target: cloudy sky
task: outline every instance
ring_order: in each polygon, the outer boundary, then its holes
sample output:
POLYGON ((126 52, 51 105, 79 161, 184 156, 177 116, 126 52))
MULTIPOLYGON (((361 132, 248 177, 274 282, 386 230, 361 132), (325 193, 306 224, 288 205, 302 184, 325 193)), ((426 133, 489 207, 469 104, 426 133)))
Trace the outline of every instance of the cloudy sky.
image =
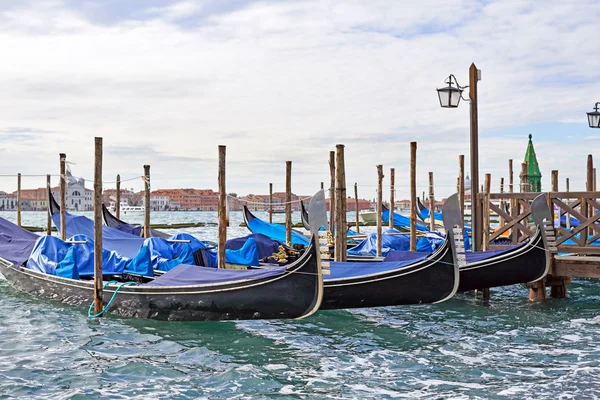
MULTIPOLYGON (((152 164, 152 188, 181 187, 216 188, 218 144, 227 145, 227 191, 241 194, 266 192, 271 181, 277 190, 284 190, 285 160, 293 160, 293 191, 304 195, 316 191, 321 181, 328 181, 328 153, 338 142, 346 145, 346 175, 349 186, 358 181, 360 196, 375 197, 376 164, 384 164, 387 182, 390 167, 395 167, 399 198, 408 196, 409 141, 418 141, 418 191, 426 190, 428 171, 434 171, 437 195, 446 196, 455 189, 459 154, 469 155, 469 109, 467 101, 457 109, 440 109, 435 88, 452 72, 463 86, 468 84, 468 67, 474 61, 483 74, 479 84, 480 172, 492 174, 492 184, 497 190, 500 177, 508 176, 508 158, 515 159, 515 170, 524 158, 528 134, 532 133, 546 189, 550 186, 550 170, 559 169, 561 189, 569 176, 572 190, 584 187, 586 154, 600 155, 600 130, 588 129, 585 115, 600 98, 600 46, 598 20, 600 5, 597 1, 466 1, 462 0, 374 1, 157 1, 153 0, 43 1, 0 0, 0 174, 42 174, 58 172, 58 152, 66 152, 76 175, 93 178, 93 137, 104 137, 104 177, 108 183, 119 172, 123 178, 140 176, 143 164, 152 164)), ((0 177, 0 189, 15 190, 15 178, 0 177)), ((38 187, 44 179, 24 178, 23 187, 38 187)), ((143 182, 138 178, 125 185, 139 189, 143 182)))

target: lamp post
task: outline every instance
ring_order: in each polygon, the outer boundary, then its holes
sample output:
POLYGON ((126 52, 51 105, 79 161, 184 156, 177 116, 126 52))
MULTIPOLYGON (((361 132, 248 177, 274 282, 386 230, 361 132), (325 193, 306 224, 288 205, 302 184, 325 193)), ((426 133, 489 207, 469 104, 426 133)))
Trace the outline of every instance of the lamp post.
POLYGON ((454 75, 451 74, 445 82, 449 86, 437 89, 441 107, 446 108, 457 108, 461 98, 470 102, 470 153, 471 175, 471 222, 473 243, 472 244, 472 250, 477 251, 481 249, 482 231, 483 230, 481 209, 478 199, 479 195, 478 146, 478 113, 477 90, 477 83, 480 79, 480 69, 479 71, 473 62, 469 69, 469 86, 460 86, 457 81, 454 75), (469 88, 469 99, 464 99, 461 94, 465 88, 469 88))
POLYGON ((600 103, 600 102, 596 102, 598 103, 595 103, 594 111, 590 112, 587 113, 589 126, 591 128, 600 128, 600 113, 598 110, 600 103))

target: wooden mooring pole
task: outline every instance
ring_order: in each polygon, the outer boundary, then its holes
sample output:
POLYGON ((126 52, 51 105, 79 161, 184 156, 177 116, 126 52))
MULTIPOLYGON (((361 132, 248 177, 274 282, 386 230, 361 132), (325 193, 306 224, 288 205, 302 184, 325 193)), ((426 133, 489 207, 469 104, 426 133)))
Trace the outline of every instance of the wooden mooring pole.
POLYGON ((292 215, 291 192, 291 185, 292 165, 292 161, 286 161, 286 203, 285 207, 286 223, 285 222, 286 230, 286 242, 288 246, 292 246, 292 215))
MULTIPOLYGON (((527 285, 530 289, 529 294, 529 300, 534 301, 540 301, 546 299, 546 285, 544 280, 527 283, 527 285)), ((524 161, 521 165, 521 192, 529 192, 530 188, 528 172, 528 163, 524 161)), ((516 235, 517 229, 513 229, 513 236, 516 235)), ((515 242, 515 238, 513 238, 513 243, 515 242)))
MULTIPOLYGON (((483 221, 482 250, 485 251, 489 250, 490 232, 490 208, 491 178, 491 174, 487 173, 489 174, 485 174, 484 189, 483 216, 483 221)), ((486 301, 490 299, 490 288, 483 288, 482 291, 483 299, 486 301)))
POLYGON ((344 144, 337 144, 336 147, 336 214, 336 223, 337 229, 335 239, 335 252, 337 256, 335 260, 341 262, 345 262, 346 258, 347 244, 346 240, 347 234, 347 216, 346 209, 347 205, 346 186, 344 151, 344 144))
POLYGON ((465 166, 464 161, 464 155, 459 155, 459 178, 458 187, 459 205, 460 209, 461 219, 464 226, 464 215, 465 193, 465 177, 464 170, 465 166))
POLYGON ((60 164, 60 193, 59 197, 60 205, 60 237, 62 240, 66 240, 66 177, 66 154, 60 152, 59 156, 60 164))
POLYGON ((17 178, 17 224, 20 228, 22 226, 21 221, 21 173, 18 173, 17 178))
POLYGON ((394 197, 395 185, 395 170, 394 168, 390 168, 390 203, 389 224, 389 228, 392 229, 394 228, 394 219, 395 201, 394 197))
MULTIPOLYGON (((410 145, 410 213, 410 251, 416 251, 416 222, 417 218, 416 215, 417 211, 416 202, 416 160, 417 142, 411 142, 410 145)), ((393 213, 393 210, 389 211, 393 213)))
MULTIPOLYGON (((570 278, 567 277, 551 275, 549 274, 546 278, 546 285, 550 287, 550 296, 553 298, 566 298, 567 294, 566 284, 570 282, 570 278)), ((552 170, 551 174, 551 178, 552 192, 558 192, 559 172, 558 170, 552 170)), ((548 200, 551 213, 554 218, 554 208, 551 199, 550 195, 548 195, 548 200)), ((551 254, 553 264, 555 254, 551 254)), ((551 221, 552 224, 555 221, 551 221)), ((559 216, 560 219, 560 213, 559 216)))
POLYGON ((273 184, 271 183, 269 183, 269 223, 272 223, 273 215, 273 184))
POLYGON ((355 182, 354 187, 355 207, 355 225, 356 233, 360 233, 359 216, 359 210, 358 193, 358 189, 357 182, 355 182))
POLYGON ((435 210, 435 202, 434 187, 434 183, 433 172, 429 172, 429 209, 430 231, 433 232, 435 231, 435 218, 434 214, 435 210))
MULTIPOLYGON (((592 154, 589 154, 587 160, 587 168, 586 191, 591 192, 594 190, 593 178, 593 169, 594 171, 593 162, 593 158, 592 154)), ((593 215, 593 208, 588 205, 586 199, 582 199, 582 214, 587 218, 591 218, 593 215)), ((580 240, 581 246, 585 246, 588 237, 593 234, 593 230, 588 227, 583 230, 580 235, 580 240)))
MULTIPOLYGON (((500 193, 504 193, 504 177, 501 177, 500 180, 500 193)), ((502 227, 504 224, 504 218, 501 214, 499 217, 499 227, 502 227)), ((500 207, 503 212, 505 210, 504 206, 505 204, 505 200, 501 200, 500 203, 500 207)))
POLYGON ((377 201, 377 246, 376 253, 377 257, 382 257, 382 202, 383 204, 382 197, 382 184, 384 176, 383 173, 383 165, 377 165, 378 180, 377 201))
POLYGON ((218 145, 218 187, 219 191, 218 206, 218 268, 226 269, 226 259, 225 255, 227 235, 226 212, 226 146, 222 145, 218 145))
POLYGON ((330 151, 329 163, 330 169, 330 230, 331 234, 334 235, 335 231, 335 151, 330 151))
MULTIPOLYGON (((571 229, 570 218, 570 214, 568 213, 566 213, 566 229, 569 230, 571 229)), ((566 192, 569 192, 570 190, 569 178, 566 178, 566 192)))
POLYGON ((102 253, 102 242, 103 238, 102 233, 102 192, 103 188, 102 181, 103 142, 102 137, 95 137, 95 144, 94 180, 94 314, 99 314, 103 308, 103 279, 102 264, 103 260, 102 253))
POLYGON ((151 209, 150 200, 150 165, 144 165, 144 193, 145 191, 144 198, 144 223, 143 230, 145 238, 150 238, 151 234, 150 233, 150 213, 151 209))
POLYGON ((117 174, 116 179, 116 195, 115 208, 116 218, 120 219, 120 212, 121 204, 120 206, 121 200, 121 188, 120 190, 121 185, 120 174, 117 174))
MULTIPOLYGON (((52 219, 50 214, 48 211, 47 216, 47 230, 46 232, 48 236, 52 235, 52 219)), ((47 173, 46 180, 46 184, 51 197, 52 196, 51 189, 51 175, 47 173)))

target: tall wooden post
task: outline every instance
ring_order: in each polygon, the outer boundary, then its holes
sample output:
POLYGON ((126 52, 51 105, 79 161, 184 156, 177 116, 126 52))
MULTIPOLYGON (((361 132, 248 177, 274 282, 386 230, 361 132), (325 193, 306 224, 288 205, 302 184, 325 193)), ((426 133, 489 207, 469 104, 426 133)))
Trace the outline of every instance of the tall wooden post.
POLYGON ((67 186, 66 177, 66 154, 60 152, 59 156, 60 164, 60 213, 60 237, 62 240, 66 240, 66 184, 67 186))
POLYGON ((344 154, 344 144, 337 144, 336 148, 336 224, 337 228, 336 233, 335 252, 337 255, 336 261, 342 262, 346 262, 346 255, 347 245, 346 241, 347 233, 347 216, 346 209, 347 205, 346 184, 344 154))
MULTIPOLYGON (((504 177, 501 177, 500 180, 500 193, 504 193, 504 177)), ((504 224, 504 218, 501 214, 499 217, 499 227, 502 227, 504 224)), ((503 212, 505 209, 504 204, 505 206, 505 200, 501 200, 500 203, 500 207, 503 212)))
POLYGON ((381 258, 382 254, 382 202, 383 204, 382 195, 382 184, 384 176, 383 173, 383 165, 377 165, 378 179, 377 202, 377 244, 376 255, 381 258))
POLYGON ((459 155, 459 169, 458 188, 459 204, 461 216, 461 220, 462 220, 464 225, 464 215, 465 193, 465 185, 464 162, 464 155, 459 155))
MULTIPOLYGON (((529 295, 529 300, 534 301, 538 301, 546 299, 546 288, 544 280, 540 280, 538 281, 529 283, 526 285, 530 288, 529 295)), ((530 187, 528 173, 528 163, 524 161, 521 165, 521 192, 530 192, 530 187)))
POLYGON ((329 165, 330 167, 330 231, 332 235, 335 233, 335 151, 330 151, 329 165))
POLYGON ((478 70, 473 62, 469 69, 469 87, 470 109, 470 140, 471 180, 471 220, 473 239, 472 247, 474 252, 480 250, 481 246, 482 220, 481 208, 479 196, 479 180, 478 157, 478 96, 477 92, 478 76, 478 70))
POLYGON ((355 225, 356 233, 360 233, 359 218, 359 209, 358 192, 358 188, 357 183, 356 181, 354 187, 355 207, 355 225))
POLYGON ((430 231, 433 232, 435 231, 435 206, 434 185, 433 172, 429 172, 429 211, 430 227, 430 231))
POLYGON ((271 183, 269 183, 269 223, 272 223, 273 215, 273 184, 271 183))
POLYGON ((121 185, 120 174, 117 174, 116 179, 116 191, 115 210, 116 216, 119 220, 120 219, 121 197, 121 185))
POLYGON ((21 224, 21 173, 18 173, 17 178, 17 224, 20 228, 21 224))
POLYGON ((226 268, 226 259, 225 255, 227 235, 226 212, 226 146, 222 145, 218 145, 218 186, 219 190, 218 207, 218 268, 226 268))
MULTIPOLYGON (((566 285, 569 278, 562 277, 558 276, 553 276, 549 275, 547 279, 548 279, 550 286, 550 293, 551 297, 556 298, 565 298, 567 294, 566 285)), ((558 192, 559 172, 558 170, 553 170, 551 173, 552 192, 558 192)), ((550 209, 554 217, 553 203, 552 205, 550 196, 548 196, 550 209)), ((560 213, 559 216, 560 219, 560 213)))
POLYGON ((103 308, 103 294, 102 292, 103 284, 102 261, 103 263, 102 250, 102 242, 103 238, 102 231, 102 192, 103 188, 102 181, 103 142, 102 137, 96 137, 95 142, 94 184, 94 313, 99 314, 103 308))
POLYGON ((529 192, 530 188, 528 176, 528 165, 527 161, 522 163, 521 176, 521 192, 529 192))
POLYGON ((411 208, 410 213, 410 251, 416 251, 416 222, 417 218, 416 195, 416 160, 417 142, 411 142, 410 145, 410 205, 411 208))
MULTIPOLYGON (((485 177, 484 186, 485 200, 483 204, 483 237, 482 250, 485 251, 489 250, 490 224, 490 203, 491 181, 491 174, 486 174, 485 177)), ((483 288, 482 290, 483 300, 490 300, 490 288, 483 288)))
POLYGON ((594 166, 593 171, 593 191, 596 191, 596 186, 597 188, 596 184, 597 180, 596 179, 596 169, 594 166))
POLYGON ((394 220, 395 200, 394 196, 395 188, 395 170, 394 168, 390 168, 390 203, 389 224, 389 228, 392 229, 394 228, 394 220))
POLYGON ((512 193, 514 192, 514 186, 513 188, 514 183, 513 178, 514 180, 513 173, 513 160, 511 159, 509 159, 509 192, 512 193))
MULTIPOLYGON (((48 236, 52 235, 52 219, 50 214, 48 211, 47 216, 47 230, 46 232, 48 236)), ((51 175, 47 173, 46 179, 46 183, 48 190, 51 196, 51 175)))
POLYGON ((286 161, 286 203, 285 207, 286 221, 286 242, 288 246, 292 246, 292 215, 291 192, 291 183, 292 165, 292 161, 286 161))
POLYGON ((150 213, 151 209, 150 198, 150 165, 144 165, 144 187, 145 191, 144 200, 145 205, 144 210, 144 225, 143 230, 145 239, 151 237, 150 230, 150 213))

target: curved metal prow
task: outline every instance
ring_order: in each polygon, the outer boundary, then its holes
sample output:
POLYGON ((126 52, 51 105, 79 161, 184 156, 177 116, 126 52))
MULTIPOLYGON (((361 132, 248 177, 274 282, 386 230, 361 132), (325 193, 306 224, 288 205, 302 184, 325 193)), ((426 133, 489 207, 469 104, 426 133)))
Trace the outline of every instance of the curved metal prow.
POLYGON ((319 190, 311 199, 308 208, 308 217, 309 229, 313 235, 319 236, 318 234, 320 227, 327 227, 328 225, 326 209, 325 204, 325 196, 323 190, 319 190))
POLYGON ((456 263, 459 268, 466 265, 465 249, 464 247, 463 222, 458 199, 458 194, 456 193, 447 198, 443 207, 442 214, 443 222, 446 233, 449 238, 456 263))

